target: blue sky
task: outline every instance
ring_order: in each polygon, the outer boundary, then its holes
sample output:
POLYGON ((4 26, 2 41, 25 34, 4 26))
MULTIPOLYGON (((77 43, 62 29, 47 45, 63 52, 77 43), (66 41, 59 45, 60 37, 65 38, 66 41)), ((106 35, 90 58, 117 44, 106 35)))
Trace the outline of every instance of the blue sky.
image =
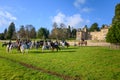
POLYGON ((52 26, 53 22, 57 22, 58 24, 63 23, 67 26, 70 25, 71 27, 78 28, 82 28, 84 25, 88 25, 88 27, 92 26, 90 25, 96 22, 100 25, 99 26, 100 28, 102 24, 105 24, 110 25, 112 21, 114 14, 115 5, 119 3, 120 3, 120 0, 0 0, 0 34, 2 31, 3 33, 5 28, 9 28, 8 27, 11 22, 14 22, 16 27, 16 30, 19 30, 20 26, 22 25, 26 26, 25 25, 31 24, 36 28, 36 32, 40 27, 44 27, 50 30, 52 29, 52 26))

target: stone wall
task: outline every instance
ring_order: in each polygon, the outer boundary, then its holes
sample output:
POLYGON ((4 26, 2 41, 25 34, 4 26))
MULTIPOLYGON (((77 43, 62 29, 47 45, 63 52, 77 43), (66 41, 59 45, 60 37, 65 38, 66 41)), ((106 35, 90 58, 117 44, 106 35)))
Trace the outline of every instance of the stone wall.
POLYGON ((98 31, 92 32, 90 32, 91 38, 91 40, 107 40, 105 39, 108 32, 108 29, 101 29, 101 31, 97 32, 98 31))
POLYGON ((76 40, 81 40, 82 38, 86 40, 105 40, 106 36, 108 32, 108 27, 106 27, 104 28, 99 31, 90 32, 84 31, 83 30, 77 31, 76 36, 76 40))

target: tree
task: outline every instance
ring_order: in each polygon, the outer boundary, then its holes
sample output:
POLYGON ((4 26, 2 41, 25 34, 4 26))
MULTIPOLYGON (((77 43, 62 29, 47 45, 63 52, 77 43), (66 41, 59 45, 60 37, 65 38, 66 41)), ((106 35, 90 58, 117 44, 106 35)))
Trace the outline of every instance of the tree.
POLYGON ((0 40, 4 40, 4 33, 0 33, 0 40))
POLYGON ((15 33, 15 25, 12 21, 12 23, 10 23, 10 26, 9 24, 7 35, 7 39, 12 39, 13 36, 17 34, 13 34, 15 33))
POLYGON ((55 21, 53 24, 53 29, 58 28, 58 25, 55 21))
POLYGON ((62 24, 61 22, 60 27, 62 29, 66 28, 66 26, 63 22, 62 24))
POLYGON ((48 38, 49 32, 50 31, 45 28, 41 27, 38 31, 37 33, 37 37, 43 39, 44 39, 48 38))
POLYGON ((76 28, 72 29, 72 38, 76 38, 76 34, 77 30, 75 29, 76 28))
POLYGON ((53 28, 50 35, 50 38, 54 39, 58 39, 58 28, 53 28))
POLYGON ((65 24, 64 23, 60 23, 59 27, 57 24, 58 23, 53 23, 53 29, 52 29, 50 37, 58 40, 59 39, 67 39, 68 37, 68 29, 67 29, 65 24))
POLYGON ((106 37, 106 41, 112 43, 116 44, 119 43, 120 43, 120 3, 116 5, 115 10, 115 15, 112 21, 112 26, 110 27, 106 37))
POLYGON ((4 31, 4 39, 7 39, 7 27, 4 31))
POLYGON ((30 32, 29 25, 26 25, 25 28, 26 39, 29 39, 30 37, 30 32))
POLYGON ((18 32, 18 37, 26 39, 36 38, 36 34, 35 27, 32 25, 26 25, 25 28, 23 24, 21 27, 20 25, 20 30, 18 32))
POLYGON ((51 38, 55 38, 58 39, 59 31, 58 33, 59 29, 58 31, 58 26, 56 22, 54 22, 53 25, 53 30, 51 32, 51 38))
POLYGON ((112 24, 116 24, 116 23, 120 22, 120 3, 116 5, 115 10, 115 15, 112 20, 112 24))
POLYGON ((67 29, 65 24, 63 23, 61 23, 60 25, 59 32, 59 36, 58 34, 59 39, 67 39, 68 38, 68 34, 67 30, 69 29, 67 29))
POLYGON ((36 34, 35 27, 32 25, 26 25, 25 28, 26 37, 27 39, 32 38, 36 38, 36 34), (31 35, 31 33, 32 33, 32 34, 31 35))
POLYGON ((69 24, 67 31, 68 38, 71 38, 72 36, 71 28, 69 24))
POLYGON ((101 29, 105 28, 106 25, 104 23, 101 28, 101 29))
POLYGON ((97 23, 93 23, 90 28, 89 31, 91 32, 95 31, 99 31, 100 30, 97 23))
POLYGON ((31 38, 34 38, 35 40, 36 36, 36 32, 35 27, 32 27, 31 31, 29 32, 33 34, 30 34, 31 38))
POLYGON ((21 24, 20 29, 18 32, 18 38, 27 38, 25 37, 26 35, 25 28, 23 24, 22 26, 21 24))

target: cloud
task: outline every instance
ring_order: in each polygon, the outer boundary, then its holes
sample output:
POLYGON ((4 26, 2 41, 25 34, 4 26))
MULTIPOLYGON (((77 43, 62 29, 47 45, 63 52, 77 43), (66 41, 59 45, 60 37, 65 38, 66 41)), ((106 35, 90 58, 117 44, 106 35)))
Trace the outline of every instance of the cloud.
POLYGON ((10 13, 2 9, 0 9, 0 27, 7 26, 10 22, 15 21, 18 19, 10 13))
POLYGON ((55 16, 54 17, 52 21, 53 22, 55 22, 59 24, 64 22, 66 16, 62 13, 60 12, 55 16))
POLYGON ((82 9, 83 12, 88 12, 92 11, 92 9, 87 7, 85 7, 83 8, 82 9))
POLYGON ((6 11, 5 12, 5 16, 2 17, 5 17, 10 20, 17 20, 17 18, 13 16, 13 15, 6 11))
POLYGON ((86 0, 75 0, 75 3, 74 1, 73 5, 82 12, 89 12, 93 9, 87 7, 85 4, 86 4, 86 0))
POLYGON ((66 15, 60 12, 58 14, 52 18, 52 22, 56 22, 58 24, 63 23, 67 25, 69 25, 76 28, 81 27, 82 27, 90 22, 90 20, 83 19, 80 14, 74 14, 70 16, 66 16, 66 15))
POLYGON ((84 19, 80 17, 82 16, 79 14, 74 14, 74 15, 67 17, 67 24, 73 26, 77 26, 81 24, 82 22, 83 24, 84 19))
POLYGON ((75 2, 73 3, 75 7, 80 7, 81 4, 85 4, 86 0, 75 0, 75 2))

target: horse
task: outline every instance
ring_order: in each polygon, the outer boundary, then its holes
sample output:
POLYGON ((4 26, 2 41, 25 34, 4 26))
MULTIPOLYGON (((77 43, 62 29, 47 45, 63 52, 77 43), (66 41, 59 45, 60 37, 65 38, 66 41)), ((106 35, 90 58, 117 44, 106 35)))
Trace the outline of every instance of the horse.
POLYGON ((44 50, 48 49, 47 44, 48 43, 44 41, 43 44, 41 41, 42 51, 43 53, 43 49, 44 50))
POLYGON ((57 41, 55 42, 49 41, 45 41, 42 43, 41 41, 42 47, 42 53, 45 49, 46 50, 52 49, 53 52, 56 48, 57 51, 61 49, 60 48, 57 41))
POLYGON ((13 46, 11 43, 8 43, 6 47, 6 51, 9 52, 12 50, 13 46))
POLYGON ((48 41, 44 41, 42 47, 42 53, 43 51, 43 50, 47 50, 52 49, 53 52, 55 48, 57 51, 60 50, 60 47, 59 47, 57 42, 48 41))
POLYGON ((70 46, 68 42, 64 41, 62 42, 61 43, 61 44, 64 49, 65 45, 67 48, 70 46))
POLYGON ((2 45, 2 47, 7 46, 9 44, 6 42, 5 41, 2 45))
POLYGON ((87 41, 79 41, 78 44, 79 46, 83 46, 83 45, 87 46, 87 41))
POLYGON ((20 52, 25 53, 25 52, 28 53, 28 45, 24 43, 22 43, 20 47, 20 52))
POLYGON ((59 46, 58 47, 58 42, 51 42, 51 47, 53 52, 55 48, 57 51, 60 50, 61 50, 59 46))
POLYGON ((68 42, 65 42, 65 46, 67 46, 67 48, 70 46, 68 42))

